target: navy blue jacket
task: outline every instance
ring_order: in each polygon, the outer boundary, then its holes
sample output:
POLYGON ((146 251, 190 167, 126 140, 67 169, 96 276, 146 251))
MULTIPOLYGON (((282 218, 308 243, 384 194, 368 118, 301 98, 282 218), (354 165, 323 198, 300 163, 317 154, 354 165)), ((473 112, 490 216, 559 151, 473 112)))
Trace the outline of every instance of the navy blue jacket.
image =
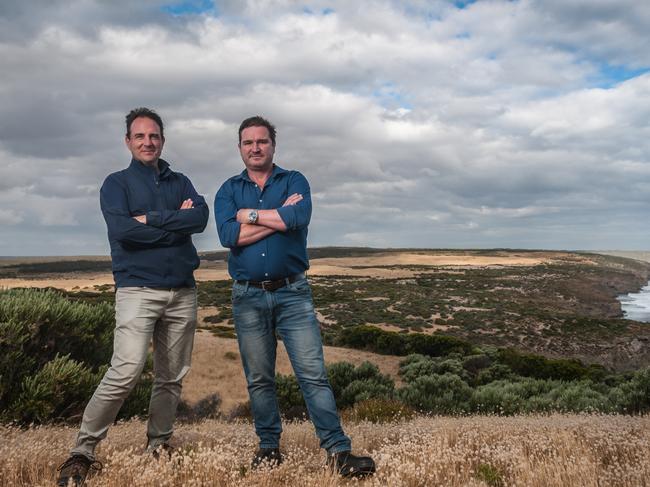
POLYGON ((190 234, 202 232, 207 224, 209 210, 203 197, 198 194, 187 177, 180 173, 172 171, 166 161, 159 159, 160 173, 136 160, 132 160, 128 168, 111 174, 105 179, 100 192, 101 209, 107 225, 112 261, 112 266, 116 287, 140 286, 157 288, 195 287, 193 272, 199 265, 199 259, 190 234), (179 210, 183 200, 192 198, 194 208, 179 210), (132 217, 146 214, 147 224, 142 224, 132 217))
POLYGON ((262 190, 250 179, 246 170, 226 181, 217 192, 214 205, 218 236, 222 245, 230 249, 228 264, 230 274, 233 279, 258 281, 279 279, 303 272, 309 268, 307 252, 307 235, 312 209, 310 188, 306 179, 300 172, 285 170, 274 164, 273 171, 262 190), (243 246, 237 244, 241 226, 236 220, 237 211, 242 208, 259 209, 276 209, 288 229, 284 232, 278 231, 256 242, 243 246), (299 193, 304 197, 300 202, 294 205, 283 207, 283 204, 292 193, 299 193))

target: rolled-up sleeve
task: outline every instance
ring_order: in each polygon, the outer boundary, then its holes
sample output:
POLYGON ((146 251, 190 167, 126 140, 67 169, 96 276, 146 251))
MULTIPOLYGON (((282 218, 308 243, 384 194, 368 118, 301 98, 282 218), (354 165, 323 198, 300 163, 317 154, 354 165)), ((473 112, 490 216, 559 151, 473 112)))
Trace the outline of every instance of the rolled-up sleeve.
POLYGON ((288 230, 292 230, 306 228, 309 224, 311 216, 312 207, 309 183, 305 177, 299 172, 296 171, 292 173, 288 186, 288 196, 297 193, 302 195, 302 200, 294 205, 284 206, 277 209, 278 213, 285 224, 288 230))
POLYGON ((214 211, 218 234, 221 245, 226 248, 232 248, 237 246, 241 225, 236 219, 238 209, 235 202, 230 181, 226 181, 217 192, 214 203, 214 211))

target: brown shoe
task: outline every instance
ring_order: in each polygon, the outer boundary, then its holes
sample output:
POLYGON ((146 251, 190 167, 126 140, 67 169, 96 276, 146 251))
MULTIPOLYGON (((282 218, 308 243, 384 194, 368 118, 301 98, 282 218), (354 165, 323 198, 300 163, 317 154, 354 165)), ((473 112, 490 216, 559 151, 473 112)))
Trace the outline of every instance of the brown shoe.
POLYGON ((71 480, 73 486, 83 486, 89 470, 100 471, 103 466, 100 461, 93 461, 82 455, 75 454, 71 456, 57 468, 59 475, 57 479, 57 486, 62 487, 67 486, 71 480))

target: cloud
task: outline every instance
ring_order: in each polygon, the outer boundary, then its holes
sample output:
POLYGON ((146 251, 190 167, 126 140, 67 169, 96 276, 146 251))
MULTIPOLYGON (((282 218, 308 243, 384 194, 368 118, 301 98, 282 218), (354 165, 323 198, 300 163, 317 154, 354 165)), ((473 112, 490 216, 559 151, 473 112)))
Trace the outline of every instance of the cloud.
MULTIPOLYGON (((211 200, 222 181, 243 169, 237 150, 237 128, 243 117, 264 114, 278 126, 277 164, 302 171, 310 181, 315 204, 309 242, 314 245, 440 246, 594 248, 648 248, 647 196, 650 185, 649 155, 650 70, 650 10, 641 2, 602 0, 476 2, 458 6, 449 1, 393 1, 385 0, 309 2, 309 7, 291 1, 199 2, 109 2, 77 0, 66 2, 6 2, 0 6, 0 54, 4 62, 0 88, 0 223, 5 223, 0 253, 106 253, 105 226, 98 209, 98 190, 105 176, 128 165, 129 155, 123 145, 125 114, 136 105, 156 108, 166 121, 165 157, 211 200)), ((213 223, 195 241, 205 251, 218 246, 213 223)))
POLYGON ((0 224, 5 225, 15 225, 21 223, 24 219, 22 215, 18 211, 11 209, 10 210, 0 209, 0 224))

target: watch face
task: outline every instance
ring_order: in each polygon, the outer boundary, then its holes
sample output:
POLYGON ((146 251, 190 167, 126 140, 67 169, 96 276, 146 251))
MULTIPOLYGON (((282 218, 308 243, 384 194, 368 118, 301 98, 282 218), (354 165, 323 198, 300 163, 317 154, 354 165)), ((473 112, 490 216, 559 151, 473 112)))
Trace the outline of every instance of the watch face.
POLYGON ((248 219, 250 223, 254 223, 257 221, 258 215, 257 211, 254 210, 249 212, 248 219))

